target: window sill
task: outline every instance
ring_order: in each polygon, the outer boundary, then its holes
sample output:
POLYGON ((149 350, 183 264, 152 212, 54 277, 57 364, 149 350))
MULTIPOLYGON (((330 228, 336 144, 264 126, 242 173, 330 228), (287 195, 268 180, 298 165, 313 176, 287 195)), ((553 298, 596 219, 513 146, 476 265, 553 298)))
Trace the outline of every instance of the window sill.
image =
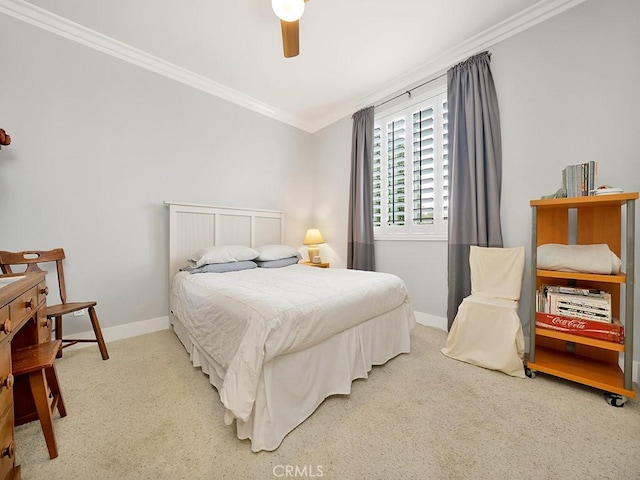
POLYGON ((446 242, 448 238, 447 234, 396 234, 392 233, 390 234, 374 234, 374 241, 405 241, 442 242, 446 242))

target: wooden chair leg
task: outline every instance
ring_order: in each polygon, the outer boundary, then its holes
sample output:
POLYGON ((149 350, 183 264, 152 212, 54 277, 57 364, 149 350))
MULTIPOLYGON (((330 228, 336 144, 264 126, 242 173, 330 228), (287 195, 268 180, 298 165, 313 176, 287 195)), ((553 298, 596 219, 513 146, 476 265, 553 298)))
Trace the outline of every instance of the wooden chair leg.
POLYGON ((54 398, 55 405, 61 417, 65 417, 67 414, 66 409, 63 398, 60 388, 56 372, 54 366, 45 369, 45 373, 49 388, 54 398))
POLYGON ((100 326, 97 315, 95 311, 94 307, 90 307, 88 310, 92 325, 101 354, 103 360, 107 360, 109 357, 107 350, 106 345, 104 341, 100 326))
POLYGON ((29 373, 29 379, 32 394, 49 453, 51 459, 56 458, 58 454, 56 442, 53 427, 53 423, 48 398, 44 370, 41 369, 36 371, 29 373))
MULTIPOLYGON (((55 339, 63 340, 62 339, 62 318, 61 316, 59 317, 55 317, 55 339)), ((60 348, 56 355, 56 358, 61 358, 62 356, 62 348, 60 348)))

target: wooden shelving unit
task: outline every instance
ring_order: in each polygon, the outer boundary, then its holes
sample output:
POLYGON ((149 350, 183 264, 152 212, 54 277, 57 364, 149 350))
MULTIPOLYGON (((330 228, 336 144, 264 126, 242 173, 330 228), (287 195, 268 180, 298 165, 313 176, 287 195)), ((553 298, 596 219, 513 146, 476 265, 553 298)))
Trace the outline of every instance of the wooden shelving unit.
POLYGON ((627 398, 635 396, 632 379, 633 339, 635 223, 635 202, 638 198, 638 192, 609 195, 537 200, 532 200, 532 226, 530 348, 527 365, 527 373, 532 377, 537 371, 553 375, 600 389, 609 394, 610 404, 622 407, 627 398), (564 333, 535 327, 536 291, 544 284, 553 284, 605 290, 611 292, 613 317, 620 318, 621 304, 624 305, 624 345, 617 343, 564 333), (605 275, 545 270, 537 269, 537 246, 548 243, 569 244, 597 244, 606 243, 617 256, 622 258, 623 220, 626 226, 625 259, 622 273, 615 275, 605 275), (622 368, 619 361, 622 353, 623 357, 622 368), (621 298, 621 286, 625 297, 621 298))

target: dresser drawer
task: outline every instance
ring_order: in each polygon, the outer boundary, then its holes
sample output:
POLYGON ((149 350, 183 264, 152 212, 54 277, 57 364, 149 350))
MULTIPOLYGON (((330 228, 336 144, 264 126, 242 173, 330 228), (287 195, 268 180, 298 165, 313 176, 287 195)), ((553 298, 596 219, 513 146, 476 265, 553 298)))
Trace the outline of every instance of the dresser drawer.
POLYGON ((36 286, 30 289, 11 302, 9 306, 10 312, 10 316, 12 324, 12 328, 17 329, 24 319, 31 316, 37 307, 38 303, 38 287, 36 286))
POLYGON ((38 343, 42 343, 51 341, 52 335, 52 320, 47 318, 46 313, 46 308, 43 307, 38 310, 37 315, 37 329, 38 343))
MULTIPOLYGON (((4 412, 11 404, 13 399, 13 377, 11 373, 11 346, 8 342, 0 345, 0 412, 4 412)), ((1 475, 0 478, 4 478, 1 475)))
MULTIPOLYGON (((13 471, 15 455, 14 430, 13 429, 13 408, 8 408, 2 412, 2 416, 0 418, 0 478, 7 478, 8 473, 13 471)), ((8 478, 19 478, 14 475, 8 478)))
POLYGON ((44 303, 48 294, 48 287, 46 286, 46 282, 41 282, 37 287, 37 295, 38 293, 37 300, 38 304, 44 303))
POLYGON ((7 305, 0 308, 0 342, 4 339, 11 330, 11 324, 9 306, 7 305))

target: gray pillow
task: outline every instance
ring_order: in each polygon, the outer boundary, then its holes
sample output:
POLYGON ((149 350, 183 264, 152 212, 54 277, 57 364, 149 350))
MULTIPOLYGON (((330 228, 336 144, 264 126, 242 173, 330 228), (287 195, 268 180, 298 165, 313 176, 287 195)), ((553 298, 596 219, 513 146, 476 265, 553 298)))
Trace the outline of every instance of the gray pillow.
POLYGON ((270 244, 268 245, 264 245, 256 248, 260 255, 254 260, 259 261, 269 261, 276 260, 293 257, 297 257, 300 258, 298 251, 292 247, 286 245, 274 244, 270 244))
POLYGON ((256 261, 258 267, 265 268, 278 268, 287 266, 298 263, 299 258, 296 256, 292 257, 280 259, 267 261, 256 261))
POLYGON ((196 268, 188 267, 184 267, 180 270, 186 271, 192 274, 199 273, 222 273, 256 268, 258 265, 252 261, 239 261, 237 262, 207 264, 196 268))

